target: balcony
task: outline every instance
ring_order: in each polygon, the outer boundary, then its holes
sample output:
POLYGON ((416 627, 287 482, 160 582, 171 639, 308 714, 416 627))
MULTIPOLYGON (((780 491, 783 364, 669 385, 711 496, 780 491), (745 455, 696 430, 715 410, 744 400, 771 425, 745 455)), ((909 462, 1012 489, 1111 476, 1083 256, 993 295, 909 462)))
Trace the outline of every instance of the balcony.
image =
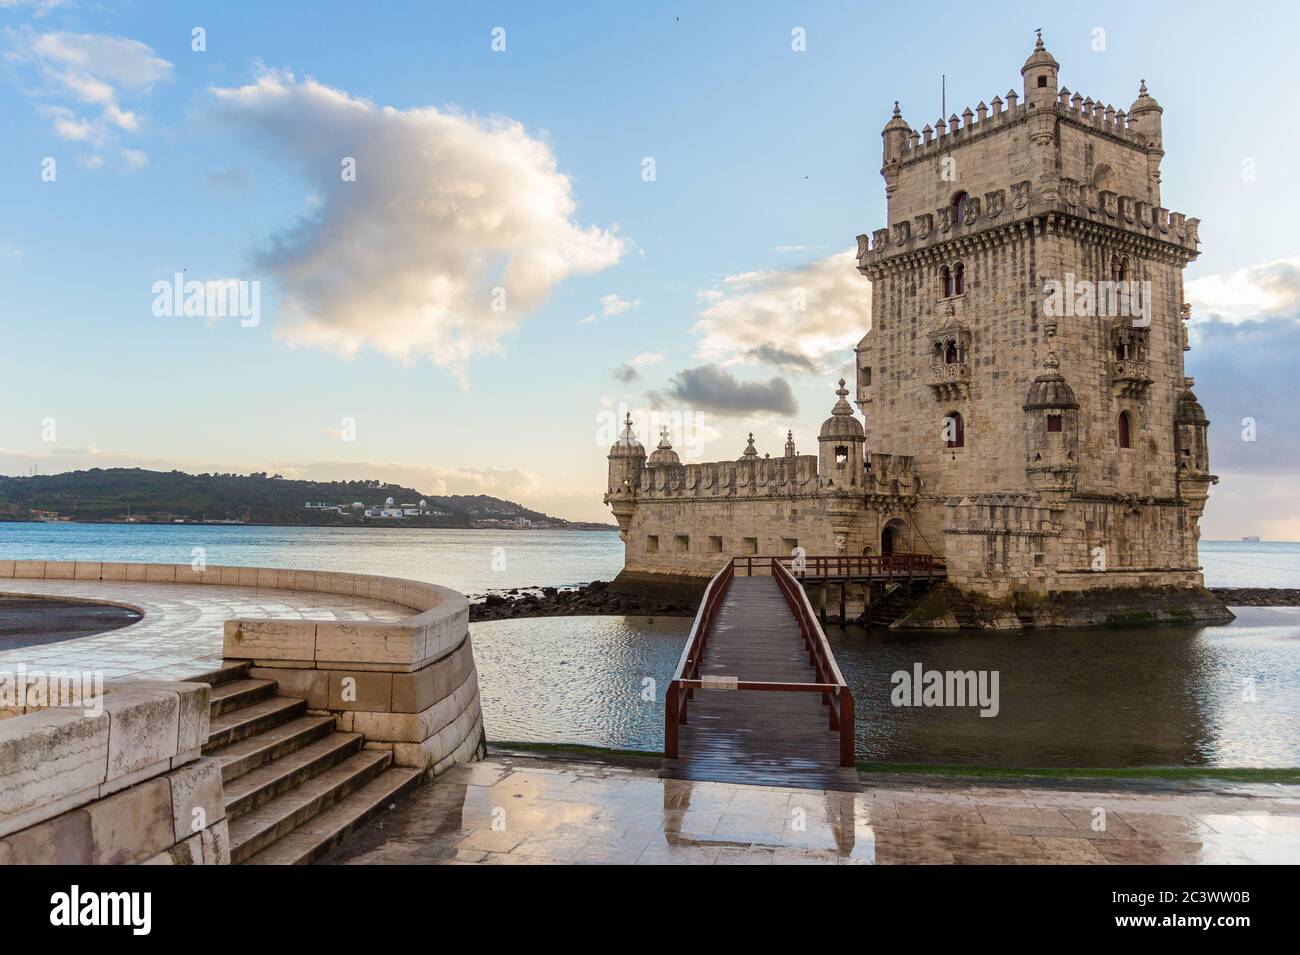
POLYGON ((1148 360, 1130 359, 1113 359, 1111 370, 1112 383, 1117 397, 1140 397, 1145 394, 1152 382, 1148 360))
POLYGON ((968 397, 969 391, 970 368, 967 362, 950 362, 931 365, 931 373, 930 386, 937 400, 948 401, 968 397))

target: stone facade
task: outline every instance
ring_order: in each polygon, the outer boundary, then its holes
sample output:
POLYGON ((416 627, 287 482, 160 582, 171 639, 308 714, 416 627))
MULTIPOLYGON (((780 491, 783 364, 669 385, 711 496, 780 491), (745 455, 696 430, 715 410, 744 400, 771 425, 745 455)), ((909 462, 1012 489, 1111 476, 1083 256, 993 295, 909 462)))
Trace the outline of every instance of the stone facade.
POLYGON ((1039 40, 1022 69, 1023 89, 916 131, 896 110, 882 132, 888 224, 858 239, 858 270, 871 281, 871 325, 856 349, 855 401, 867 423, 864 429, 841 396, 821 432, 818 455, 760 458, 751 444, 737 461, 682 466, 666 441, 648 459, 629 426, 610 452, 608 501, 626 542, 626 566, 619 585, 647 587, 668 579, 698 581, 735 554, 789 554, 795 545, 812 554, 928 553, 944 559, 952 585, 986 599, 1024 602, 1020 622, 1072 623, 1069 611, 1036 612, 1031 599, 1106 589, 1140 605, 1143 593, 1186 594, 1197 618, 1229 615, 1205 594, 1197 556, 1200 517, 1214 477, 1209 471, 1205 416, 1183 371, 1189 309, 1183 302, 1183 268, 1198 255, 1198 220, 1161 206, 1162 110, 1143 85, 1127 114, 1058 86, 1058 64, 1039 40))

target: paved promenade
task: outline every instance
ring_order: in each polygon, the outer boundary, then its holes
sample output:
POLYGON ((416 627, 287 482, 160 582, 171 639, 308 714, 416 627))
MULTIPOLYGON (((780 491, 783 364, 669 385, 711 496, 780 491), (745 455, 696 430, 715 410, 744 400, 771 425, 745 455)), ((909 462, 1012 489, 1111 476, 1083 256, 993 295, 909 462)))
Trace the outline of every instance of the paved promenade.
POLYGON ((73 669, 102 671, 106 679, 145 679, 178 680, 211 671, 221 666, 224 620, 240 616, 328 622, 396 622, 411 617, 412 609, 374 599, 310 592, 199 584, 23 579, 0 579, 0 594, 72 597, 128 605, 142 611, 144 617, 135 624, 106 633, 0 652, 0 671, 24 664, 30 669, 73 669))
POLYGON ((604 863, 666 864, 1077 863, 1300 863, 1300 787, 1254 785, 1222 792, 1111 788, 1095 791, 963 784, 937 780, 918 787, 886 777, 868 778, 863 794, 657 779, 654 769, 495 754, 485 762, 456 767, 361 829, 323 861, 336 863, 469 864, 604 863))

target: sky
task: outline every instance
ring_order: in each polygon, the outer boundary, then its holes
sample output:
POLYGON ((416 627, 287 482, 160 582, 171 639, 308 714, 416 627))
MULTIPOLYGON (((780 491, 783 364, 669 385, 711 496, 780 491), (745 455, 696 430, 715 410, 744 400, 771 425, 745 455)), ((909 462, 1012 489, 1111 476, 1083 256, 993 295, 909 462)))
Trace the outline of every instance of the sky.
POLYGON ((760 452, 780 453, 787 427, 808 453, 869 319, 869 283, 853 269, 854 237, 885 224, 879 135, 896 99, 913 127, 936 121, 944 75, 950 113, 1020 88, 1019 71, 1039 27, 1068 87, 1127 109, 1142 78, 1164 108, 1164 205, 1201 218, 1202 255, 1186 272, 1194 319, 1186 368, 1211 419, 1211 465, 1220 476, 1203 523, 1204 538, 1300 539, 1300 446, 1287 423, 1300 347, 1300 245, 1293 171, 1300 135, 1291 103, 1295 5, 1255 4, 1252 18, 1225 4, 1011 4, 973 18, 968 4, 796 3, 625 4, 159 3, 0 0, 0 377, 0 474, 49 473, 98 465, 273 473, 313 479, 382 478, 434 493, 493 493, 568 519, 605 521, 606 454, 623 413, 633 411, 648 444, 665 423, 685 461, 737 458, 752 430, 760 452), (245 308, 238 315, 173 314, 175 275, 183 282, 235 282, 245 308), (791 290, 804 289, 808 309, 792 321, 791 290))

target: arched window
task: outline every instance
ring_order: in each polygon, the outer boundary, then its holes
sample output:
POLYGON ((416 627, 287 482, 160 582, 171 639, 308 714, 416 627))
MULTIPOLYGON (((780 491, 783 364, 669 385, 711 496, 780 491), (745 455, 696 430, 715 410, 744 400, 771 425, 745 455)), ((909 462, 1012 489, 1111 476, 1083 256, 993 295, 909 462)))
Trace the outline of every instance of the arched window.
POLYGON ((953 294, 958 295, 964 294, 964 264, 959 262, 955 266, 953 272, 953 294))
POLYGON ((956 411, 952 411, 944 418, 943 434, 947 448, 964 448, 964 423, 961 414, 956 411))
POLYGON ((941 293, 944 298, 950 297, 953 293, 952 277, 950 268, 946 265, 941 267, 940 271, 941 287, 941 293))
POLYGON ((836 446, 834 450, 836 464, 841 466, 848 462, 848 450, 847 446, 836 446))
POLYGON ((1046 430, 1050 433, 1060 433, 1062 430, 1062 415, 1058 414, 1048 414, 1046 418, 1046 430))
POLYGON ((1128 411, 1124 411, 1119 414, 1117 425, 1118 445, 1121 448, 1128 449, 1132 447, 1131 440, 1131 416, 1128 411))
POLYGON ((944 350, 943 343, 936 341, 933 347, 933 363, 938 364, 942 363, 944 359, 944 350))
POLYGON ((968 194, 964 191, 958 193, 954 198, 952 204, 952 215, 954 228, 962 224, 964 219, 968 201, 968 194))
POLYGON ((1116 255, 1111 255, 1109 263, 1109 276, 1111 282, 1120 282, 1121 272, 1120 258, 1116 255))
POLYGON ((945 364, 952 364, 958 362, 958 351, 956 341, 951 339, 947 341, 944 360, 945 364))

